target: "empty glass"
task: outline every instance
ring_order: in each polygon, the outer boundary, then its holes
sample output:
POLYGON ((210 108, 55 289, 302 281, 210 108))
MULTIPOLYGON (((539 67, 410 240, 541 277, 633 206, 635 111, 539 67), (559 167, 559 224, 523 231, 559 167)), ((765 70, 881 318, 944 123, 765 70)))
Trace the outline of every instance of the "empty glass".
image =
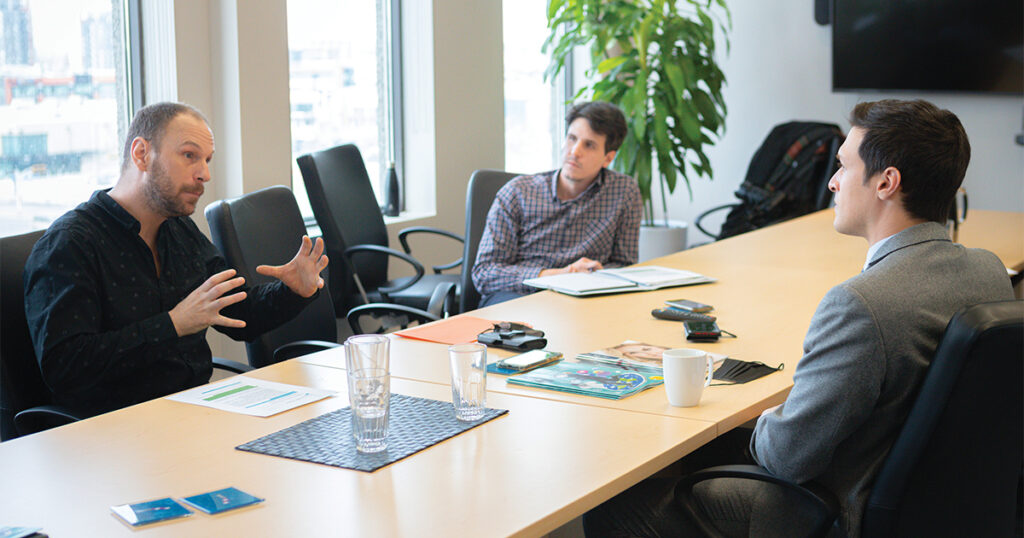
POLYGON ((348 391, 351 408, 351 427, 358 451, 366 453, 380 452, 387 448, 387 441, 389 410, 389 374, 383 369, 369 368, 348 372, 348 391))
POLYGON ((456 416, 459 420, 474 421, 483 417, 486 406, 486 375, 487 371, 486 348, 485 344, 474 343, 453 345, 449 347, 452 397, 456 416))
POLYGON ((381 369, 389 373, 389 347, 390 339, 383 335, 363 335, 351 336, 345 340, 346 370, 355 371, 368 368, 381 369))

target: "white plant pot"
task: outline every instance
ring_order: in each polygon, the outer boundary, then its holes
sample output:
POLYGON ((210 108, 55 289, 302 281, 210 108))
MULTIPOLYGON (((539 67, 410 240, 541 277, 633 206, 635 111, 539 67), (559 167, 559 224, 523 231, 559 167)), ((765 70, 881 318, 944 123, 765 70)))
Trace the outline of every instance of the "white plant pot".
POLYGON ((641 262, 678 252, 685 249, 687 245, 687 233, 688 223, 681 221, 669 221, 667 226, 663 225, 650 226, 644 225, 640 226, 639 241, 639 261, 641 262))

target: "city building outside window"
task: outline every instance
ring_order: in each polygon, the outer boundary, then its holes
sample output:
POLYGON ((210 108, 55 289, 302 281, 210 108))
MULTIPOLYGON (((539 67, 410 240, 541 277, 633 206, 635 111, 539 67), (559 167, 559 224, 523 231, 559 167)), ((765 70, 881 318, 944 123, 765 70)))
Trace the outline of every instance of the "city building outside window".
POLYGON ((374 191, 382 201, 389 163, 396 162, 400 172, 400 152, 395 141, 399 139, 395 103, 399 101, 391 89, 400 87, 394 79, 398 60, 393 52, 399 50, 392 30, 399 0, 287 0, 293 169, 292 185, 303 214, 308 219, 312 214, 300 172, 294 160, 302 155, 349 143, 355 144, 361 151, 374 191))
POLYGON ((3 83, 0 95, 0 234, 11 235, 47 227, 55 218, 88 199, 93 191, 114 185, 120 170, 121 140, 130 117, 129 83, 124 0, 0 0, 0 77, 3 83))

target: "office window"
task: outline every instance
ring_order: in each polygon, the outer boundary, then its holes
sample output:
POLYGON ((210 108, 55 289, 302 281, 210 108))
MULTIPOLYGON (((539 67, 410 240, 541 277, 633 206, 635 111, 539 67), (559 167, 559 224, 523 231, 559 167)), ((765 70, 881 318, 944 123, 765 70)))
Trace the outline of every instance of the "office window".
POLYGON ((295 160, 301 155, 351 142, 360 149, 373 187, 380 200, 383 194, 382 184, 389 162, 401 163, 395 141, 399 139, 395 123, 395 103, 399 101, 391 90, 399 86, 394 79, 398 63, 393 52, 399 50, 392 31, 394 18, 398 12, 397 0, 287 0, 290 69, 291 128, 293 163, 292 185, 304 216, 312 216, 301 175, 295 160))
POLYGON ((0 233, 8 235, 44 228, 60 215, 89 198, 93 191, 114 185, 119 175, 121 139, 130 118, 129 80, 125 17, 127 7, 124 0, 0 0, 0 76, 4 80, 0 100, 0 233))
POLYGON ((548 33, 546 14, 548 0, 504 0, 503 6, 504 94, 505 116, 505 169, 512 171, 530 173, 557 168, 564 133, 565 93, 564 76, 560 74, 558 80, 545 82, 543 76, 550 57, 541 50, 548 33))

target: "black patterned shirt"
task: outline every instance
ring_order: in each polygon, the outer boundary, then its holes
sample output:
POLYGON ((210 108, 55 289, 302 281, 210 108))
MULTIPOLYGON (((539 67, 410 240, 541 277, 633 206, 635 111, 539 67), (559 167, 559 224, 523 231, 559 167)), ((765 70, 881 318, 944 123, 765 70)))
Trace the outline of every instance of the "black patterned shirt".
MULTIPOLYGON (((43 377, 57 402, 85 415, 94 415, 207 383, 213 367, 205 330, 179 338, 168 312, 209 277, 228 268, 225 260, 189 217, 169 218, 159 227, 156 244, 162 268, 158 277, 152 253, 139 234, 140 223, 104 191, 96 191, 91 199, 56 220, 35 246, 25 266, 25 296, 27 320, 43 377)), ((244 329, 215 328, 233 338, 250 340, 290 319, 311 301, 294 293, 279 281, 249 289, 246 300, 221 310, 226 317, 247 321, 244 329)))

